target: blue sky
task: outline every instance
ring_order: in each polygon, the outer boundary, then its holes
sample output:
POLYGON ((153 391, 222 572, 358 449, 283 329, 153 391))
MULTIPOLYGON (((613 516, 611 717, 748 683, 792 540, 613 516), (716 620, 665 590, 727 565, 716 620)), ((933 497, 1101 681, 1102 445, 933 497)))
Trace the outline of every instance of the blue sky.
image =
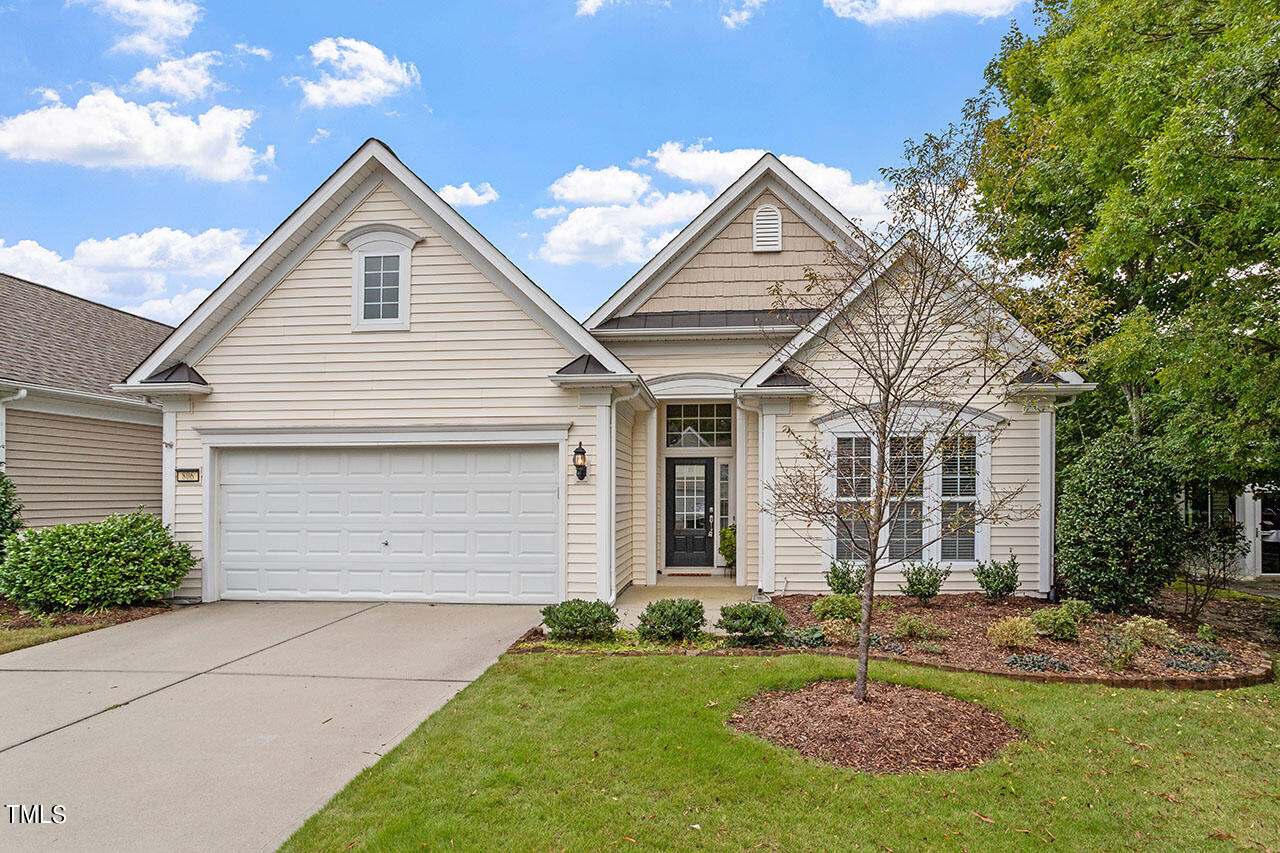
POLYGON ((293 2, 166 0, 0 0, 0 187, 0 270, 176 323, 366 138, 376 135, 575 316, 584 317, 765 149, 774 151, 849 215, 874 219, 880 209, 879 167, 896 162, 904 139, 942 126, 981 85, 982 71, 1014 16, 1027 17, 1028 7, 1009 0, 550 0, 537 3, 293 2))

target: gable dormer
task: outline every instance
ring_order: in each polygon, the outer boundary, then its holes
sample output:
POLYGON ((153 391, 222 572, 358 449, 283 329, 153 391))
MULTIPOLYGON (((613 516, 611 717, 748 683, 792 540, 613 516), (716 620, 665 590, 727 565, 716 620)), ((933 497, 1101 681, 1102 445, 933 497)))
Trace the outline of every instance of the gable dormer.
POLYGON ((586 321, 589 329, 600 330, 695 325, 738 325, 737 318, 768 314, 775 301, 768 291, 778 281, 791 288, 805 285, 805 267, 822 268, 832 242, 859 252, 870 245, 863 232, 773 155, 766 154, 736 181, 586 321))

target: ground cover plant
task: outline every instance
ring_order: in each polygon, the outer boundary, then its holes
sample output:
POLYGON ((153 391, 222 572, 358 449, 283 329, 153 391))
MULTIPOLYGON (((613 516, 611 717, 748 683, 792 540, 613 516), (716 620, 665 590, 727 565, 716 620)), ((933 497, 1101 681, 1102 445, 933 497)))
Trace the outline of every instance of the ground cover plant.
POLYGON ((808 759, 725 725, 749 697, 854 675, 854 660, 797 654, 775 657, 612 656, 527 654, 507 655, 381 760, 358 776, 284 845, 284 851, 463 850, 536 850, 847 851, 851 849, 1013 851, 1032 849, 1201 851, 1280 848, 1280 824, 1275 819, 1275 752, 1280 740, 1280 684, 1220 692, 1120 690, 1105 686, 1040 684, 872 661, 872 708, 877 680, 934 690, 982 705, 1019 729, 1025 737, 974 770, 892 776, 870 775, 808 759))
MULTIPOLYGON (((1171 650, 1186 644, 1205 644, 1198 625, 1174 613, 1165 619, 1144 615, 1128 616, 1095 612, 1087 602, 1069 599, 1056 606, 1040 598, 1015 596, 995 601, 983 593, 939 594, 926 607, 909 596, 877 596, 874 601, 871 630, 875 653, 899 655, 909 660, 1012 673, 1031 671, 1009 663, 1012 656, 1044 654, 1069 666, 1072 677, 1171 678, 1186 679, 1193 672, 1181 664, 1168 664, 1168 660, 1183 660, 1171 650), (1123 639, 1132 634, 1137 638, 1133 650, 1123 639)), ((1233 653, 1229 658, 1209 661, 1213 675, 1242 675, 1266 663, 1268 659, 1261 641, 1265 628, 1259 620, 1255 624, 1225 623, 1215 630, 1215 644, 1233 653)), ((857 619, 820 619, 824 597, 806 594, 775 597, 773 604, 785 612, 791 626, 821 624, 826 641, 835 653, 848 654, 856 640, 857 619)), ((1252 608, 1256 602, 1240 598, 1235 604, 1252 608)), ((1170 600, 1180 610, 1180 595, 1170 600)))

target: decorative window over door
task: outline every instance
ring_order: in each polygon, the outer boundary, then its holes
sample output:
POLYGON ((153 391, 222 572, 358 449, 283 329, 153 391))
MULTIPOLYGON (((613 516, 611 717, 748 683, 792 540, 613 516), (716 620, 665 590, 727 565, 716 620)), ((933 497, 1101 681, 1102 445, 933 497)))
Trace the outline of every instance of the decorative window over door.
POLYGON ((671 404, 667 406, 665 439, 667 447, 727 447, 732 445, 732 404, 726 403, 708 404, 671 404))

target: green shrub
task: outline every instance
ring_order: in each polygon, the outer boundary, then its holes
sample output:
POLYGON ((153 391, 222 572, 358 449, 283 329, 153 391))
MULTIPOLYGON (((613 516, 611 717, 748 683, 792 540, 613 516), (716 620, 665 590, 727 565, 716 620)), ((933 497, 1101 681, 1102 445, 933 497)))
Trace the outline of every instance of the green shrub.
POLYGON ((994 560, 987 562, 979 561, 974 571, 975 579, 988 599, 994 601, 1004 600, 1017 591, 1019 584, 1019 565, 1016 555, 1010 554, 1009 560, 1003 562, 994 560))
POLYGON ((4 557, 6 540, 12 534, 22 529, 23 525, 21 516, 22 504, 17 496, 16 487, 4 472, 2 463, 0 463, 0 562, 4 557))
POLYGON ((927 654, 938 655, 943 654, 943 648, 934 641, 918 641, 915 646, 916 650, 927 654))
POLYGON ((1005 617, 994 622, 987 627, 987 637, 995 646, 1005 648, 1024 648, 1034 645, 1037 638, 1037 632, 1031 619, 1024 617, 1005 617))
POLYGON ((1184 527, 1179 513, 1173 485, 1162 467, 1151 459, 1141 445, 1126 435, 1114 434, 1097 441, 1067 470, 1058 514, 1056 572, 1061 588, 1068 597, 1086 600, 1100 611, 1126 613, 1148 604, 1175 576, 1183 550, 1184 527))
POLYGON ((866 570, 864 566, 847 561, 833 561, 824 576, 833 594, 842 595, 860 595, 865 582, 866 570))
POLYGON ((1070 671, 1071 667, 1065 662, 1046 654, 1015 654, 1006 659, 1005 665, 1011 668, 1029 672, 1057 671, 1062 672, 1070 671))
POLYGON ((831 594, 820 598, 813 603, 812 610, 815 617, 821 621, 832 619, 838 619, 861 620, 861 598, 853 594, 831 594))
POLYGON ((827 644, 826 638, 822 627, 814 625, 801 627, 787 627, 783 633, 783 641, 786 646, 804 648, 814 648, 823 646, 827 644))
POLYGON ((1119 630, 1122 635, 1135 639, 1143 646, 1166 649, 1173 648, 1181 642, 1178 635, 1168 624, 1165 620, 1141 615, 1137 615, 1130 618, 1119 626, 1119 630))
POLYGON ((1068 613, 1078 623, 1082 623, 1089 617, 1094 615, 1095 611, 1092 605, 1085 601, 1077 599, 1067 599, 1058 606, 1062 611, 1068 613))
POLYGON ((726 567, 733 568, 736 564, 736 524, 731 524, 720 529, 718 549, 720 555, 724 558, 726 567))
POLYGON ((1049 607, 1033 611, 1031 618, 1037 632, 1052 639, 1062 641, 1073 641, 1079 638, 1079 626, 1077 621, 1070 612, 1060 607, 1049 607))
POLYGON ((1197 637, 1205 643, 1216 643, 1218 636, 1217 632, 1209 624, 1200 624, 1197 629, 1197 637))
POLYGON ((929 640, 949 637, 949 632, 926 619, 910 613, 901 616, 896 620, 890 636, 897 639, 906 639, 929 640))
POLYGON ((1216 518, 1202 524, 1189 525, 1186 532, 1185 546, 1186 550, 1178 572, 1178 578, 1183 582, 1184 600, 1183 614, 1190 620, 1197 620, 1205 606, 1240 576, 1243 566, 1242 561, 1248 555, 1251 545, 1244 527, 1229 517, 1216 518))
POLYGON ((1136 659, 1141 649, 1141 643, 1135 638, 1123 635, 1108 635, 1101 651, 1101 661, 1107 668, 1118 672, 1129 668, 1136 659))
POLYGON ((663 643, 687 641, 696 637, 705 625, 705 615, 702 603, 694 599, 665 599, 650 602, 639 618, 637 632, 641 639, 654 642, 663 643))
POLYGON ((846 619, 832 619, 821 622, 821 628, 827 645, 850 646, 857 645, 859 638, 859 621, 846 619))
POLYGON ((906 564, 902 571, 904 582, 899 585, 900 591, 907 596, 914 597, 926 606, 939 592, 943 584, 951 574, 950 566, 944 568, 931 559, 923 561, 913 561, 906 564))
POLYGON ((175 589, 196 563, 187 544, 175 542, 168 529, 156 516, 141 511, 126 515, 112 515, 99 522, 57 526, 21 532, 9 539, 4 562, 0 567, 0 593, 23 608, 39 613, 70 610, 95 610, 158 601, 175 589))
POLYGON ((556 641, 595 641, 612 639, 619 616, 607 602, 572 599, 544 607, 541 612, 548 639, 556 641))
POLYGON ((726 632, 737 646, 754 646, 779 641, 786 626, 786 618, 782 611, 770 604, 756 604, 743 602, 727 605, 721 608, 721 615, 715 626, 726 632))

